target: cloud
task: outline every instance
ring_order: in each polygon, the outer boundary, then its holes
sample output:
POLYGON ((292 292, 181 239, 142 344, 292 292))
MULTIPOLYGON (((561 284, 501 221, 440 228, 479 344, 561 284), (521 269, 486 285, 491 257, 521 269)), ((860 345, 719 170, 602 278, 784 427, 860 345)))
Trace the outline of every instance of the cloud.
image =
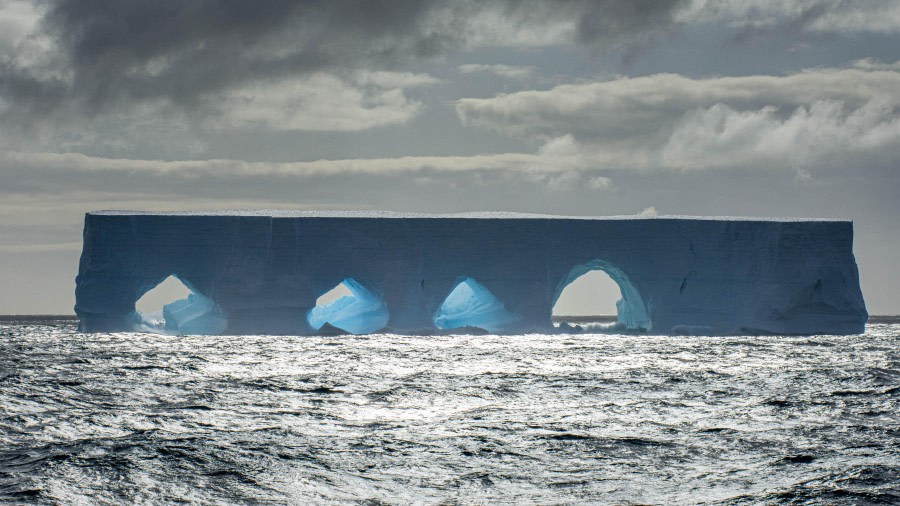
POLYGON ((883 62, 870 58, 864 58, 853 62, 853 67, 869 71, 876 70, 900 71, 900 61, 892 62, 894 63, 883 62))
MULTIPOLYGON (((409 157, 351 160, 323 160, 299 163, 266 163, 224 159, 171 161, 109 158, 73 153, 19 152, 0 150, 0 167, 4 168, 0 196, 0 252, 53 251, 69 248, 79 238, 82 213, 96 209, 122 209, 167 210, 261 208, 310 209, 387 209, 435 212, 459 212, 488 205, 487 209, 506 209, 542 212, 564 208, 565 199, 553 198, 559 191, 571 196, 601 192, 612 186, 608 176, 573 166, 552 152, 487 154, 467 157, 409 157), (535 197, 523 202, 523 193, 535 197)), ((589 209, 596 209, 595 201, 589 209)))
POLYGON ((838 33, 853 33, 868 32, 892 34, 900 32, 900 4, 889 0, 796 0, 787 2, 780 0, 694 0, 688 8, 679 11, 677 18, 679 22, 691 23, 706 22, 726 22, 738 29, 737 39, 746 39, 776 31, 796 32, 800 31, 838 33))
MULTIPOLYGON (((263 5, 229 0, 200 0, 186 3, 178 0, 141 1, 55 0, 45 10, 33 7, 44 3, 4 2, 3 12, 26 12, 10 19, 28 18, 15 23, 4 38, 17 40, 28 35, 50 40, 44 59, 57 67, 52 81, 23 54, 14 54, 2 74, 4 82, 25 81, 36 91, 29 105, 49 101, 75 104, 94 112, 139 101, 165 99, 186 108, 250 82, 349 69, 390 70, 392 66, 417 59, 435 58, 480 47, 499 46, 519 48, 578 43, 619 49, 642 41, 669 24, 684 1, 579 0, 514 2, 509 0, 434 2, 407 0, 384 2, 272 0, 263 5), (35 12, 43 14, 39 22, 34 22, 35 12)), ((16 95, 7 85, 6 94, 16 95)))
POLYGON ((678 124, 661 153, 662 164, 682 168, 701 168, 731 166, 773 165, 804 169, 828 161, 845 162, 856 155, 884 149, 888 152, 897 153, 896 145, 900 140, 900 117, 897 113, 895 104, 883 99, 873 99, 858 108, 847 110, 842 102, 825 100, 814 101, 808 106, 799 106, 786 118, 779 118, 777 109, 769 107, 754 111, 737 111, 721 104, 688 113, 678 124))
POLYGON ((466 64, 458 66, 458 70, 464 74, 483 73, 488 73, 510 79, 526 79, 533 75, 535 68, 531 66, 516 66, 500 64, 466 64))
POLYGON ((234 177, 283 176, 299 177, 361 173, 382 174, 428 170, 456 172, 461 171, 512 169, 533 164, 542 158, 534 155, 514 153, 468 156, 379 158, 276 163, 224 159, 171 161, 132 159, 119 159, 90 156, 78 153, 60 153, 0 151, 0 163, 9 169, 60 172, 70 171, 85 174, 124 174, 129 175, 146 174, 183 179, 190 179, 209 176, 234 177))
POLYGON ((697 79, 670 73, 589 83, 561 85, 545 91, 526 91, 482 99, 461 99, 456 105, 458 116, 464 125, 491 129, 506 135, 545 143, 543 149, 563 153, 572 165, 602 169, 629 168, 693 168, 766 166, 797 169, 818 164, 844 162, 851 156, 889 156, 900 143, 900 132, 897 128, 900 115, 900 72, 892 65, 863 60, 848 68, 818 68, 784 76, 717 77, 697 79))
POLYGON ((604 190, 608 188, 612 185, 612 181, 610 178, 602 176, 596 176, 588 179, 587 184, 588 188, 595 190, 604 190))
MULTIPOLYGON (((486 47, 521 49, 579 44, 594 51, 619 52, 642 46, 668 31, 677 12, 688 0, 643 1, 621 0, 489 0, 361 2, 353 0, 272 0, 263 5, 230 0, 156 0, 148 3, 142 0, 0 0, 0 126, 3 132, 1 148, 34 150, 87 149, 133 155, 135 146, 147 153, 153 145, 166 152, 203 152, 203 141, 223 130, 359 131, 407 123, 425 109, 419 88, 439 82, 429 74, 402 70, 445 61, 448 57, 486 47)), ((479 70, 521 79, 528 68, 498 65, 479 70)))
POLYGON ((20 0, 0 0, 0 58, 6 58, 14 56, 18 50, 23 50, 22 46, 26 41, 27 36, 34 31, 42 15, 39 6, 31 2, 20 0))
MULTIPOLYGON (((322 118, 330 129, 374 128, 403 121, 415 108, 400 98, 411 83, 396 80, 398 67, 422 60, 439 61, 447 56, 486 47, 525 48, 580 45, 596 53, 613 53, 627 58, 687 24, 716 22, 759 30, 785 23, 816 31, 869 31, 896 33, 900 27, 900 7, 894 2, 831 0, 802 0, 796 3, 765 0, 710 2, 703 0, 459 0, 451 2, 412 0, 385 2, 271 0, 263 6, 234 0, 157 1, 127 0, 108 2, 101 0, 1 0, 0 5, 0 110, 7 109, 0 121, 30 130, 23 137, 76 122, 84 129, 84 117, 94 122, 98 116, 132 113, 137 108, 155 108, 163 118, 179 110, 176 121, 196 121, 234 105, 233 125, 251 119, 267 126, 292 125, 291 121, 272 119, 272 111, 260 114, 259 107, 295 106, 294 95, 284 91, 284 83, 315 80, 324 75, 342 80, 336 91, 337 99, 353 85, 346 76, 365 70, 374 81, 384 71, 395 81, 371 82, 389 92, 378 100, 389 104, 387 112, 405 111, 386 119, 345 120, 346 111, 336 110, 334 118, 322 118), (246 110, 247 90, 253 91, 258 107, 246 110)), ((490 72, 509 78, 527 78, 528 67, 471 64, 460 67, 461 72, 490 72)))
POLYGON ((167 191, 190 194, 201 181, 208 191, 224 190, 239 195, 250 187, 259 189, 280 187, 280 182, 302 181, 315 178, 333 180, 348 176, 412 176, 425 179, 442 174, 475 174, 479 177, 495 177, 509 182, 524 181, 559 189, 584 183, 593 189, 602 189, 610 185, 605 177, 583 172, 589 168, 578 165, 581 160, 571 137, 551 141, 536 153, 506 153, 465 156, 420 156, 412 157, 330 160, 276 163, 226 159, 172 161, 99 157, 76 153, 29 152, 0 150, 0 166, 4 167, 4 184, 0 189, 0 193, 6 195, 84 190, 135 193, 157 193, 167 191))
POLYGON ((242 86, 230 92, 221 113, 221 120, 231 127, 263 127, 274 130, 337 131, 354 131, 407 122, 421 110, 423 103, 407 98, 405 88, 422 86, 438 82, 434 78, 425 74, 383 72, 358 72, 352 83, 333 75, 322 73, 273 81, 258 82, 242 86))

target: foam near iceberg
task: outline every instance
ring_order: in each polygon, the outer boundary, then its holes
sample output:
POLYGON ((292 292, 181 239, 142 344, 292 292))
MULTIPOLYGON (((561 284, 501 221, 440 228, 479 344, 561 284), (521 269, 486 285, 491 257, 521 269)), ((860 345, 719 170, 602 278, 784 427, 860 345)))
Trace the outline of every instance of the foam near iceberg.
POLYGON ((555 217, 501 213, 454 215, 422 215, 391 213, 248 211, 169 213, 105 211, 86 214, 83 248, 76 285, 76 309, 83 331, 121 331, 135 328, 135 300, 171 275, 190 286, 191 296, 165 306, 165 330, 178 333, 226 334, 313 334, 325 325, 353 333, 368 333, 387 328, 397 332, 424 333, 471 326, 498 333, 550 332, 552 308, 565 286, 588 271, 603 270, 618 284, 623 298, 617 303, 619 325, 632 330, 659 333, 732 334, 754 332, 794 334, 863 332, 867 316, 853 252, 853 223, 848 221, 781 219, 661 217, 555 217), (316 298, 342 283, 351 295, 317 307, 316 298))

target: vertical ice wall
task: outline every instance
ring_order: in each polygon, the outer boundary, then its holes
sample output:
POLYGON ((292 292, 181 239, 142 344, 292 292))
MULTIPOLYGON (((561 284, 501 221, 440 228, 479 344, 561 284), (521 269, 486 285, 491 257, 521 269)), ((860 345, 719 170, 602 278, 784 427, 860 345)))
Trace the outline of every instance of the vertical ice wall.
POLYGON ((861 333, 867 317, 852 251, 853 223, 846 221, 721 219, 666 217, 642 218, 562 218, 525 215, 430 216, 422 215, 277 212, 168 213, 92 212, 85 217, 84 245, 76 288, 76 309, 83 331, 132 330, 136 299, 173 274, 193 290, 200 301, 209 300, 226 333, 311 334, 323 322, 315 303, 319 296, 348 279, 358 287, 354 300, 325 311, 326 320, 351 321, 347 307, 364 308, 353 329, 368 333, 378 323, 397 332, 429 332, 479 320, 489 331, 512 333, 551 330, 551 309, 563 288, 582 273, 600 268, 619 284, 624 298, 617 304, 621 324, 655 333, 682 332, 720 334, 747 332, 798 333, 861 333), (470 299, 453 295, 463 280, 470 299))

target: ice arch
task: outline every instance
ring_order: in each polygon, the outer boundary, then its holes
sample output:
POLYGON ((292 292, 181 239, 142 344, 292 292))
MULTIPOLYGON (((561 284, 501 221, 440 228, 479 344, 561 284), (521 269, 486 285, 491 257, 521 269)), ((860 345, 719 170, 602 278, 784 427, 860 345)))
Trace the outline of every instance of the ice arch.
POLYGON ((219 306, 210 298, 199 293, 174 275, 170 275, 145 293, 135 302, 134 321, 134 331, 153 331, 177 334, 203 334, 208 335, 221 334, 227 328, 227 318, 219 306), (166 300, 172 301, 167 303, 162 302, 166 300))
POLYGON ((327 303, 318 305, 310 310, 307 315, 307 320, 310 326, 317 330, 327 323, 333 326, 353 334, 365 334, 377 331, 385 327, 389 319, 389 312, 382 299, 353 279, 348 277, 337 286, 341 286, 350 293, 327 303))
POLYGON ((498 299, 485 287, 469 276, 460 280, 442 303, 434 317, 434 325, 441 329, 451 329, 465 327, 476 327, 492 332, 500 332, 519 321, 518 316, 510 313, 498 299))
POLYGON ((631 330, 650 330, 652 325, 645 303, 639 292, 622 270, 617 268, 605 261, 599 259, 572 268, 565 279, 559 284, 552 302, 555 305, 565 287, 583 275, 591 271, 599 270, 605 272, 618 286, 622 296, 616 303, 618 323, 631 330))
POLYGON ((616 283, 603 270, 591 270, 579 277, 563 289, 553 308, 553 318, 562 318, 569 316, 580 317, 613 315, 617 314, 616 303, 621 297, 621 291, 616 283))

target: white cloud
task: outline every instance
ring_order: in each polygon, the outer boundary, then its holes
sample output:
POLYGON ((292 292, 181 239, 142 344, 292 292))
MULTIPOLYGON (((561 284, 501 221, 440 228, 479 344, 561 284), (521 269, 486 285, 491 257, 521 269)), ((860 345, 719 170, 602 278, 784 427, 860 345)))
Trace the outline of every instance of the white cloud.
POLYGON ((574 189, 583 183, 583 179, 581 174, 575 171, 566 171, 558 173, 552 173, 532 172, 526 173, 525 178, 528 182, 542 186, 552 191, 565 191, 574 189))
POLYGON ((42 17, 46 14, 47 5, 31 1, 15 0, 0 0, 0 73, 5 77, 10 72, 14 73, 27 68, 27 74, 47 83, 71 83, 71 71, 66 68, 64 56, 50 36, 40 30, 42 17))
POLYGON ((847 161, 850 156, 890 156, 900 144, 900 72, 894 66, 866 60, 844 69, 820 68, 783 76, 715 77, 698 80, 671 73, 599 82, 563 85, 544 91, 527 91, 483 99, 462 99, 457 104, 457 113, 464 125, 490 128, 506 135, 543 142, 541 153, 552 154, 565 165, 601 169, 632 168, 691 168, 768 166, 798 170, 825 162, 847 161))
POLYGON ((379 158, 367 159, 323 160, 304 162, 272 163, 225 159, 172 161, 110 158, 89 156, 78 153, 19 152, 0 150, 0 162, 6 167, 37 171, 71 171, 81 173, 146 173, 188 179, 206 176, 233 177, 282 176, 297 177, 356 173, 361 174, 384 174, 413 172, 425 170, 452 172, 483 170, 512 170, 524 167, 532 167, 543 159, 537 155, 512 153, 468 156, 379 158))
POLYGON ((446 3, 433 10, 426 20, 423 27, 426 33, 451 35, 459 39, 466 50, 481 47, 507 47, 528 48, 552 46, 572 42, 576 34, 579 15, 585 14, 583 9, 559 8, 540 2, 535 2, 511 9, 501 2, 483 2, 451 4, 446 3))
POLYGON ((687 114, 678 125, 661 153, 662 164, 682 168, 704 168, 712 166, 746 166, 769 164, 803 169, 828 160, 844 160, 853 155, 883 148, 894 150, 900 139, 900 119, 896 112, 896 105, 874 98, 861 107, 847 111, 843 103, 836 101, 816 101, 809 105, 796 108, 788 118, 779 118, 776 109, 769 107, 754 111, 737 111, 721 104, 687 114))
POLYGON ((41 10, 32 2, 17 0, 0 0, 0 57, 13 57, 25 40, 34 30, 43 14, 41 10))
POLYGON ((500 64, 466 64, 458 66, 458 70, 464 74, 483 73, 489 73, 510 79, 525 79, 532 76, 535 69, 531 66, 516 66, 500 64))
POLYGON ((428 74, 405 72, 371 71, 359 71, 356 75, 356 82, 361 85, 372 85, 384 89, 409 88, 425 86, 437 84, 442 81, 428 74))
POLYGON ((510 135, 546 135, 557 136, 573 130, 595 131, 598 136, 617 135, 631 135, 633 129, 644 131, 647 126, 678 117, 686 111, 719 103, 727 103, 739 108, 759 108, 769 105, 780 107, 794 107, 823 99, 841 100, 853 108, 881 95, 900 103, 900 72, 890 70, 854 68, 838 69, 825 68, 810 70, 784 76, 759 75, 740 77, 718 77, 696 79, 676 74, 662 74, 597 82, 561 85, 545 91, 525 91, 484 99, 461 99, 456 108, 461 121, 468 125, 488 127, 510 135))
POLYGON ((50 120, 30 124, 27 115, 19 115, 14 104, 0 99, 0 128, 3 132, 0 149, 27 151, 92 151, 110 155, 157 152, 162 156, 185 156, 198 157, 207 152, 209 138, 230 130, 255 130, 262 136, 274 131, 352 132, 404 124, 416 117, 426 106, 414 96, 420 89, 440 83, 438 79, 424 73, 355 71, 344 75, 323 73, 252 82, 215 95, 198 104, 186 107, 161 99, 140 101, 86 115, 64 103, 48 112, 50 120))
POLYGON ((439 81, 426 74, 383 72, 358 72, 352 82, 333 75, 322 73, 273 81, 258 82, 240 87, 227 93, 221 106, 226 124, 233 127, 263 127, 274 130, 337 131, 354 131, 405 123, 418 114, 423 104, 406 96, 405 89, 433 84, 439 81))
MULTIPOLYGON (((303 162, 258 162, 232 159, 182 160, 173 161, 99 157, 76 153, 33 152, 0 150, 0 163, 10 174, 26 173, 39 179, 42 174, 89 174, 148 175, 189 180, 204 177, 290 177, 337 176, 343 174, 396 174, 424 172, 503 172, 511 174, 552 174, 556 177, 563 173, 591 167, 581 166, 583 153, 570 135, 549 141, 535 153, 505 153, 464 156, 412 156, 393 158, 322 160, 303 162)), ((606 185, 600 177, 594 187, 606 185)), ((558 181, 564 181, 568 175, 558 181)))
POLYGON ((595 190, 603 190, 609 188, 612 184, 612 180, 607 177, 599 176, 588 179, 587 184, 588 188, 595 190))
POLYGON ((790 1, 776 0, 694 0, 688 8, 679 12, 675 18, 680 22, 726 22, 738 27, 751 27, 759 29, 766 29, 781 26, 796 29, 804 29, 820 32, 861 32, 894 33, 900 32, 900 3, 889 0, 795 0, 790 1))
POLYGON ((571 133, 550 139, 541 146, 538 152, 541 157, 559 159, 569 157, 579 154, 580 150, 578 145, 571 133))
POLYGON ((853 67, 865 70, 877 70, 900 71, 900 60, 892 63, 884 62, 871 58, 864 58, 853 62, 853 67))

